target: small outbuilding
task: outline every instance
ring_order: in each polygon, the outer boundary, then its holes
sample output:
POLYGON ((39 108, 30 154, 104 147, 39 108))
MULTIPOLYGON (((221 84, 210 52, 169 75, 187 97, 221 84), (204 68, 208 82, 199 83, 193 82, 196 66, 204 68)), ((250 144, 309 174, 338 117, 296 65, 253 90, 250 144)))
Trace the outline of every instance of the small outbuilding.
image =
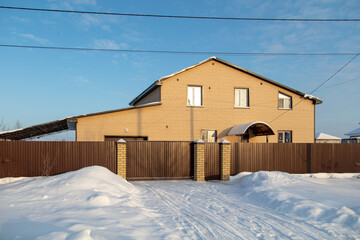
POLYGON ((315 136, 315 143, 341 143, 341 138, 327 134, 323 133, 316 133, 315 136))

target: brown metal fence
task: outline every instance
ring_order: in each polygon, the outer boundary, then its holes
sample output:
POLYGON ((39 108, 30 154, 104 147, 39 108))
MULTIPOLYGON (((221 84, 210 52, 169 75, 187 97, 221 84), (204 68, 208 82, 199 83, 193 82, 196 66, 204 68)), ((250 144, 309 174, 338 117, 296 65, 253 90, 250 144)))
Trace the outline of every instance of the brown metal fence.
POLYGON ((30 177, 35 176, 54 175, 79 169, 85 167, 95 165, 104 166, 116 174, 116 147, 114 142, 34 142, 16 141, 8 142, 0 142, 0 177, 14 177, 23 176, 30 177))
POLYGON ((192 179, 194 174, 193 146, 192 142, 177 142, 163 141, 159 142, 155 141, 127 141, 127 180, 134 180, 171 179, 192 179))
POLYGON ((351 144, 311 144, 311 172, 334 172, 338 173, 355 172, 360 172, 360 144, 356 143, 351 144))
POLYGON ((205 143, 204 149, 205 159, 205 180, 219 180, 220 178, 220 159, 219 144, 217 143, 205 143))
MULTIPOLYGON (((231 143, 231 175, 244 171, 256 172, 261 170, 268 171, 282 171, 292 173, 341 172, 360 172, 360 144, 319 144, 301 143, 297 144, 261 143, 231 143)), ((14 142, 0 141, 0 177, 8 177, 53 175, 79 169, 83 167, 95 165, 103 166, 115 173, 117 173, 116 146, 114 142, 14 142)), ((194 155, 192 142, 152 141, 127 141, 127 180, 163 179, 192 179, 194 174, 194 155)), ((220 155, 218 143, 205 143, 205 180, 220 179, 220 155)))
POLYGON ((231 154, 231 176, 240 172, 245 171, 253 172, 258 171, 282 171, 290 173, 299 173, 336 172, 340 173, 345 172, 360 172, 360 144, 316 144, 296 143, 292 144, 272 143, 232 143, 231 154))

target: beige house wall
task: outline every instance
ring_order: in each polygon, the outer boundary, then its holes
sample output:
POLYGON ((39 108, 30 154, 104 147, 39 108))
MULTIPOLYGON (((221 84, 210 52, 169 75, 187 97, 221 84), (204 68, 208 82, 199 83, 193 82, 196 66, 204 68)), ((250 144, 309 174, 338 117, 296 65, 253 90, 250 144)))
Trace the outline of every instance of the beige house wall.
MULTIPOLYGON (((161 105, 151 106, 92 116, 78 118, 77 129, 77 141, 103 141, 105 136, 148 136, 148 140, 195 140, 201 138, 201 129, 217 130, 218 141, 225 139, 234 142, 239 137, 226 135, 228 129, 236 125, 256 121, 262 121, 270 125, 276 134, 269 137, 269 142, 277 142, 278 130, 291 130, 293 143, 314 143, 314 123, 315 106, 312 101, 260 79, 216 61, 212 60, 164 80, 161 87, 161 105), (203 96, 203 107, 187 107, 187 89, 188 85, 202 86, 203 96), (234 108, 234 88, 249 88, 249 108, 234 108), (279 91, 292 97, 293 110, 278 110, 278 95, 279 91)), ((251 137, 249 142, 266 142, 266 137, 251 137)))

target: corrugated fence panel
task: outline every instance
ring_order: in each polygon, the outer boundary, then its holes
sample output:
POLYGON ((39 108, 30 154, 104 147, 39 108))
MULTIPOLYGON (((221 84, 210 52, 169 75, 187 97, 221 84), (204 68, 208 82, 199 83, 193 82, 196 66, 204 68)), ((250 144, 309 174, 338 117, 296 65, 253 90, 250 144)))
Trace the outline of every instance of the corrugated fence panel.
POLYGON ((219 180, 220 178, 220 159, 219 144, 217 143, 205 143, 204 149, 205 153, 205 180, 219 180))
POLYGON ((194 166, 193 155, 192 142, 188 142, 152 141, 127 141, 127 180, 134 180, 171 179, 189 179, 193 178, 193 164, 194 166))
POLYGON ((281 171, 291 173, 305 173, 310 172, 314 173, 321 172, 337 172, 341 173, 348 172, 360 172, 360 144, 317 144, 295 143, 291 144, 273 143, 232 143, 231 158, 231 176, 240 172, 247 171, 252 172, 264 170, 265 171, 281 171))
POLYGON ((312 145, 311 164, 312 172, 326 172, 330 173, 334 172, 338 173, 355 172, 360 172, 360 144, 356 143, 352 143, 350 144, 316 144, 312 145))
POLYGON ((337 172, 341 173, 350 172, 360 172, 360 144, 335 144, 295 143, 291 144, 273 143, 260 143, 256 144, 252 143, 231 143, 231 176, 243 171, 251 171, 251 172, 263 170, 268 171, 282 171, 292 173, 298 173, 337 172))
POLYGON ((33 142, 17 141, 5 142, 0 142, 0 177, 14 177, 25 176, 29 177, 36 176, 54 175, 70 171, 77 170, 83 167, 95 165, 104 166, 116 174, 116 147, 114 142, 33 142))

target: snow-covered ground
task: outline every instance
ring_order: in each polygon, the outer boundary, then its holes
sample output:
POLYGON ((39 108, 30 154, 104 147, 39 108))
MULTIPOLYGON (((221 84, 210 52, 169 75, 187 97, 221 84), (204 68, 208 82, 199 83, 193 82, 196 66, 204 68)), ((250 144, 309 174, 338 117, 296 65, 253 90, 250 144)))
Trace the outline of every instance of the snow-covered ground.
POLYGON ((268 172, 242 173, 233 177, 230 182, 213 181, 202 183, 189 180, 185 181, 154 181, 128 182, 104 168, 95 166, 51 177, 25 178, 0 178, 0 239, 360 239, 360 174, 316 174, 292 175, 280 172, 268 172))

